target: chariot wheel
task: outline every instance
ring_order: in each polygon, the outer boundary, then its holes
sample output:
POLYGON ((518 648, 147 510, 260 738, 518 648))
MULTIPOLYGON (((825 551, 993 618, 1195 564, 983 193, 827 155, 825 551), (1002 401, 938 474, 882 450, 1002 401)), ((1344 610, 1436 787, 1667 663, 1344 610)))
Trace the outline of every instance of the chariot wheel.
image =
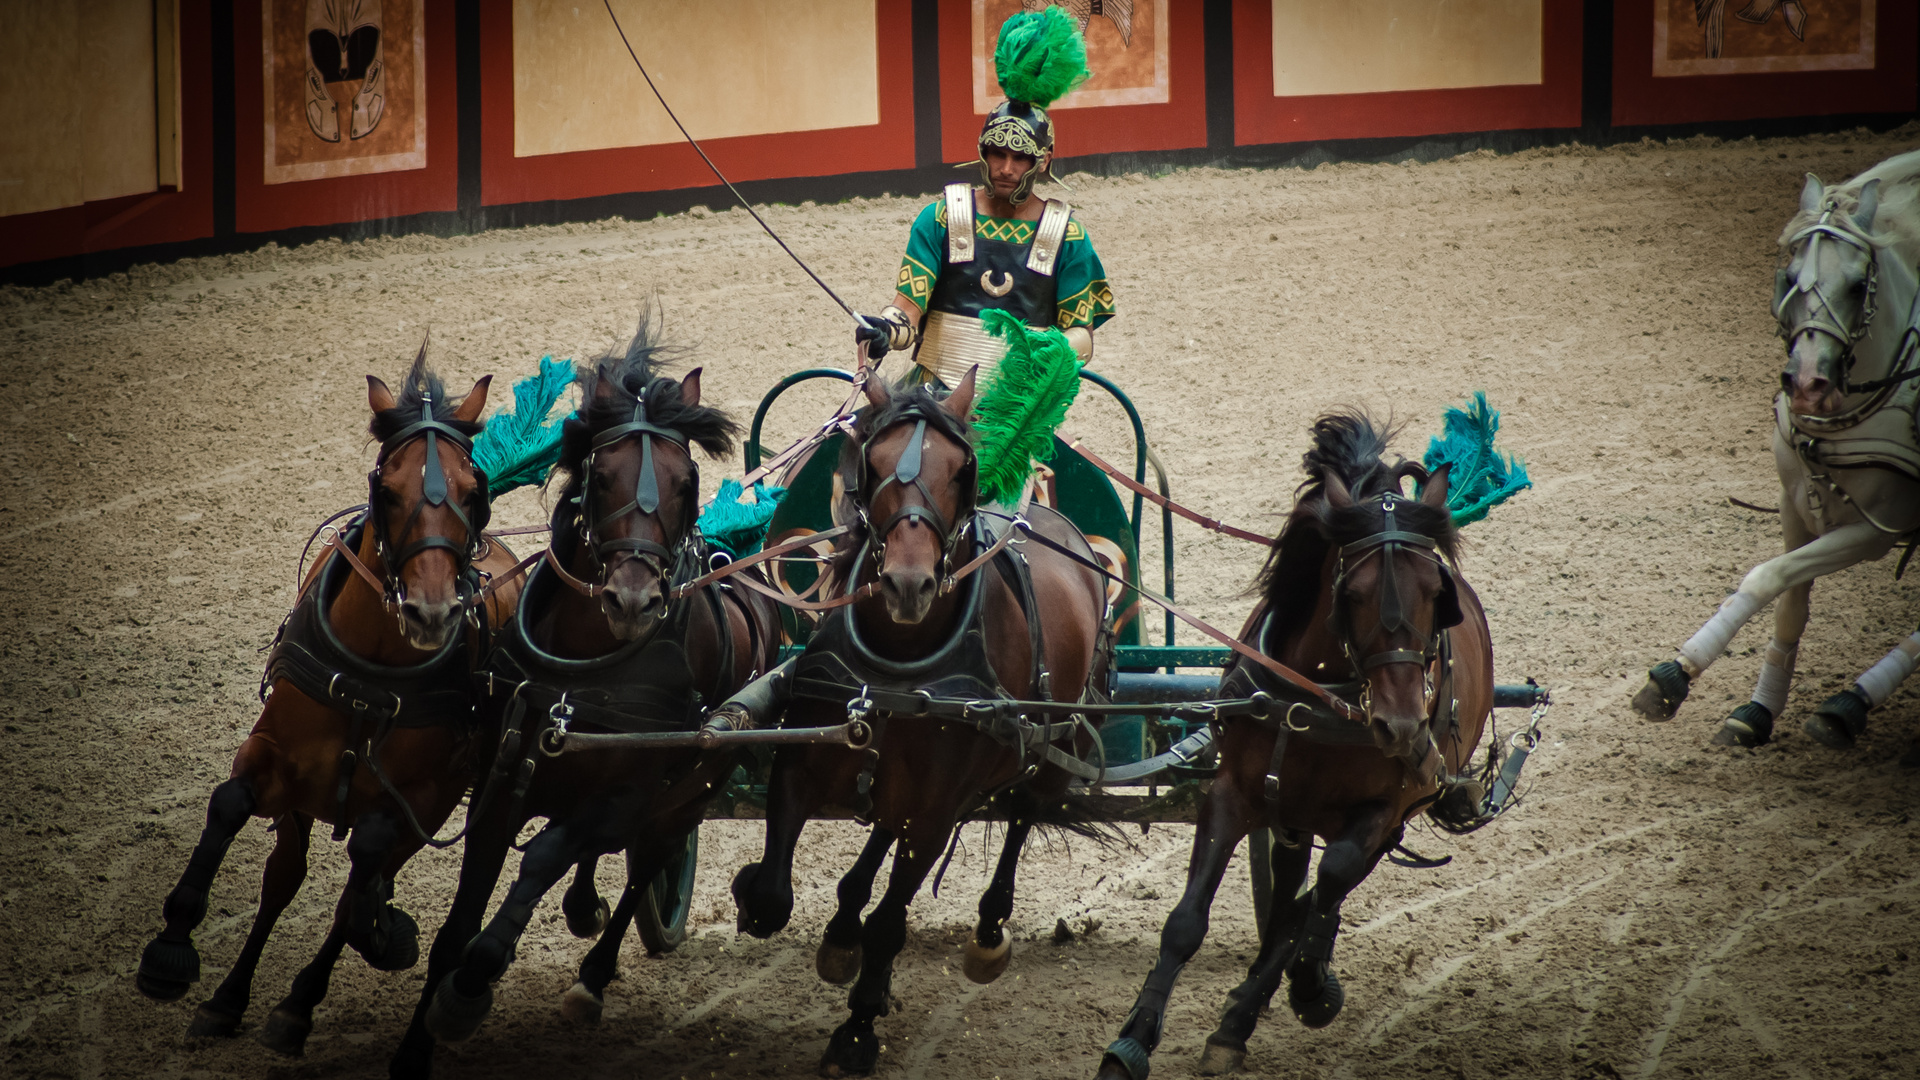
MULTIPOLYGON (((649 955, 659 956, 671 952, 685 940, 697 865, 699 831, 697 827, 688 834, 685 850, 673 858, 644 888, 634 916, 634 926, 649 955)), ((629 875, 634 871, 629 853, 629 875)))

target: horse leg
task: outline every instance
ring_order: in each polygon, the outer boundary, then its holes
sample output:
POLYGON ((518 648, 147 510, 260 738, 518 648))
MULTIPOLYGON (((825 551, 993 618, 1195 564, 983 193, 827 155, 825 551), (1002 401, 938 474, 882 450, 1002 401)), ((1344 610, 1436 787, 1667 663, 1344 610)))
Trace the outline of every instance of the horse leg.
POLYGON ((1288 970, 1288 1002, 1297 1019, 1308 1028, 1321 1028, 1333 1023, 1344 1003, 1344 992, 1330 965, 1340 920, 1339 909, 1347 895, 1369 875, 1383 854, 1392 847, 1399 832, 1387 818, 1388 808, 1383 805, 1355 817, 1341 838, 1329 843, 1321 858, 1315 886, 1307 899, 1307 908, 1300 932, 1296 956, 1288 970))
POLYGON ((275 844, 266 861, 259 906, 246 941, 230 972, 210 999, 200 1005, 188 1030, 189 1037, 234 1036, 249 1003, 253 978, 265 944, 278 919, 298 891, 305 878, 312 819, 300 814, 287 814, 275 824, 275 844))
POLYGON ((1691 682, 1722 654, 1738 629, 1765 605, 1789 589, 1861 562, 1879 558, 1892 548, 1895 537, 1865 522, 1845 526, 1751 569, 1737 590, 1724 601, 1715 616, 1680 648, 1678 659, 1657 665, 1649 674, 1648 683, 1633 697, 1633 707, 1653 720, 1671 719, 1689 692, 1691 682))
POLYGON ((144 949, 136 977, 136 986, 145 996, 158 1001, 173 1001, 185 995, 190 984, 199 978, 199 956, 191 941, 191 933, 203 920, 207 910, 207 897, 214 877, 232 841, 258 804, 252 779, 242 775, 221 783, 214 791, 209 801, 206 823, 181 878, 166 899, 163 911, 165 927, 144 949))
POLYGON ((862 969, 862 913, 870 899, 875 878, 895 838, 890 831, 876 824, 855 863, 841 879, 837 886, 838 908, 826 928, 816 954, 816 971, 820 978, 833 985, 845 985, 853 981, 862 969))
POLYGON ((983 985, 993 983, 1010 964, 1011 942, 1002 929, 1012 913, 1017 865, 1026 840, 1032 829, 1030 798, 1027 806, 1016 809, 1007 827, 1002 851, 992 878, 979 903, 979 919, 975 939, 967 943, 963 955, 963 972, 970 981, 983 985))
POLYGON ((598 895, 594 877, 599 856, 593 855, 580 861, 573 882, 563 895, 561 905, 567 928, 574 937, 585 939, 594 938, 606 928, 610 915, 610 902, 598 895))
MULTIPOLYGON (((1717 745, 1760 746, 1770 741, 1774 723, 1784 709, 1796 663, 1798 646, 1808 621, 1812 581, 1806 581, 1788 588, 1776 604, 1774 634, 1765 652, 1760 673, 1749 702, 1735 708, 1711 741, 1717 745)), ((1787 551, 1794 551, 1806 545, 1814 537, 1799 516, 1788 508, 1782 515, 1783 542, 1787 551)))
POLYGON ((1869 711, 1885 702, 1902 681, 1912 673, 1920 656, 1920 631, 1916 631, 1856 680, 1854 685, 1824 701, 1804 723, 1804 731, 1818 742, 1836 749, 1850 749, 1866 726, 1869 711))
POLYGON ((941 828, 928 827, 917 820, 902 833, 885 893, 862 928, 860 974, 849 995, 850 1018, 835 1030, 819 1066, 822 1077, 859 1076, 873 1072, 880 1046, 873 1028, 874 1020, 890 1012, 892 965, 906 941, 906 918, 909 905, 944 850, 953 828, 950 821, 941 828))
POLYGON ((823 804, 829 791, 852 788, 851 783, 837 783, 856 770, 861 757, 842 751, 837 762, 817 748, 784 748, 776 754, 770 778, 766 815, 766 840, 761 861, 743 866, 730 886, 737 905, 737 930, 765 939, 786 926, 793 910, 792 865, 798 839, 809 818, 823 804))
POLYGON ((1310 910, 1308 897, 1300 895, 1312 852, 1311 840, 1302 836, 1300 844, 1291 848, 1276 845, 1272 856, 1273 898, 1260 950, 1245 981, 1230 992, 1217 1029, 1207 1038, 1197 1070, 1201 1076, 1223 1075, 1240 1070, 1247 1054, 1246 1043, 1298 951, 1300 927, 1310 910))
POLYGON ((649 844, 632 850, 628 862, 628 880, 617 906, 607 918, 601 935, 582 962, 576 982, 562 997, 562 1014, 568 1021, 586 1024, 598 1023, 603 1012, 605 988, 617 974, 618 954, 647 886, 677 853, 685 850, 687 841, 684 833, 674 845, 649 844))
MULTIPOLYGON (((343 912, 337 911, 335 920, 315 957, 296 976, 287 994, 272 1010, 256 1036, 256 1041, 269 1049, 287 1056, 303 1056, 306 1041, 312 1029, 312 1011, 328 993, 331 975, 349 938, 347 922, 343 912)), ((345 906, 347 901, 344 896, 340 905, 345 906)))
POLYGON ((1159 956, 1117 1038, 1107 1049, 1098 1073, 1099 1080, 1146 1080, 1150 1055, 1161 1039, 1161 1028, 1170 993, 1178 975, 1203 942, 1209 925, 1210 908, 1232 854, 1248 831, 1233 774, 1223 771, 1209 794, 1197 824, 1185 891, 1163 926, 1159 956))

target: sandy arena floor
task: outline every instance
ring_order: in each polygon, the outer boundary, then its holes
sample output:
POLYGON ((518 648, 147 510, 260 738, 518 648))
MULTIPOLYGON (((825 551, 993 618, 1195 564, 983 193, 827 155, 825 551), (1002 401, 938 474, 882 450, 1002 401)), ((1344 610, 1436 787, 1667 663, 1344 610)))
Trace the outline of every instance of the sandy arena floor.
MULTIPOLYGON (((1626 707, 1644 672, 1705 619, 1746 568, 1779 550, 1777 523, 1726 501, 1778 502, 1767 433, 1780 353, 1765 309, 1776 236, 1807 170, 1834 182, 1920 141, 1915 126, 1892 134, 1479 154, 1441 163, 1074 179, 1074 200, 1102 250, 1124 314, 1099 336, 1098 367, 1132 392, 1186 502, 1259 529, 1288 504, 1309 420, 1328 406, 1363 402, 1406 423, 1400 450, 1417 454, 1445 406, 1484 387, 1538 486, 1471 529, 1467 572, 1489 605, 1502 681, 1534 676, 1556 693, 1526 803, 1463 841, 1416 830, 1412 845, 1455 863, 1429 872, 1383 867, 1349 901, 1337 960, 1348 1011, 1328 1030, 1306 1032, 1280 1010, 1252 1038, 1249 1069, 1274 1077, 1912 1077, 1920 1047, 1920 777, 1895 762, 1920 725, 1920 679, 1901 691, 1851 754, 1813 745, 1798 721, 1914 626, 1920 585, 1881 562, 1820 584, 1783 737, 1758 753, 1709 747, 1714 724, 1750 689, 1771 616, 1746 629, 1674 723, 1649 725, 1626 707)), ((204 981, 185 1002, 158 1006, 135 993, 131 975, 233 752, 253 722, 261 648, 291 599, 296 554, 317 519, 358 499, 369 460, 362 374, 397 377, 426 330, 449 382, 524 374, 542 352, 587 357, 621 338, 650 294, 707 371, 707 395, 743 417, 781 374, 848 357, 846 322, 741 212, 303 248, 146 267, 80 286, 0 290, 0 657, 0 823, 0 1074, 22 1077, 382 1077, 422 978, 342 961, 303 1061, 281 1060, 249 1040, 188 1042, 183 1029, 240 947, 269 836, 255 823, 235 842, 198 939, 204 981)), ((479 1037, 440 1058, 446 1077, 810 1075, 845 997, 814 977, 810 956, 860 832, 818 823, 803 840, 795 925, 769 942, 735 936, 726 882, 760 847, 758 823, 706 828, 692 940, 671 957, 649 961, 632 938, 598 1029, 566 1029, 556 1007, 584 950, 543 907, 479 1037)), ((1159 925, 1181 887, 1190 829, 1157 826, 1128 858, 1055 842, 1030 848, 1015 913, 1015 966, 987 989, 963 980, 957 957, 993 852, 974 827, 939 899, 922 896, 895 984, 904 1009, 883 1021, 882 1077, 1089 1077, 1151 964, 1159 925), (1099 929, 1062 947, 1047 940, 1057 918, 1099 929)), ((768 209, 772 224, 858 306, 884 304, 916 198, 768 209)), ((1255 942, 1243 868, 1232 868, 1210 936, 1177 988, 1155 1075, 1185 1077, 1255 942)), ((312 876, 267 952, 249 1021, 257 1023, 317 946, 347 865, 339 846, 316 843, 312 876)), ((1178 539, 1180 592, 1205 616, 1236 626, 1259 551, 1188 529, 1178 539)), ((457 855, 435 852, 409 865, 398 896, 431 934, 451 893, 457 855)), ((1113 411, 1080 406, 1070 424, 1114 458, 1127 450, 1113 411)), ((775 411, 780 444, 828 407, 824 389, 775 411)), ((495 517, 505 525, 539 520, 538 495, 518 494, 495 517)))

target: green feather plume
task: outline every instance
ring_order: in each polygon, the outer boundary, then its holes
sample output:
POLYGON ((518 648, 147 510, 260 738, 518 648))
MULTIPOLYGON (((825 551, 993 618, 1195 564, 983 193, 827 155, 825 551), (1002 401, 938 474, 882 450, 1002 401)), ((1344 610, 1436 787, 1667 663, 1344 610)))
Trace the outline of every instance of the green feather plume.
POLYGON ((993 58, 999 84, 1010 100, 1027 102, 1045 109, 1090 77, 1085 46, 1076 21, 1060 8, 1050 5, 1041 11, 1016 13, 1003 24, 993 58))
POLYGON ((514 406, 494 414, 475 438, 472 456, 475 465, 487 472, 489 501, 520 487, 544 484, 560 453, 562 417, 548 422, 548 417, 574 379, 572 362, 543 356, 537 373, 514 383, 514 406))
POLYGON ((981 503, 1008 503, 1018 498, 1032 471, 1032 462, 1050 460, 1054 452, 1053 434, 1062 422, 1079 389, 1080 362, 1071 344, 1058 328, 1033 329, 1005 310, 987 309, 980 315, 990 333, 1007 341, 1006 353, 975 405, 974 431, 981 503))
POLYGON ((1511 455, 1502 455, 1493 445, 1499 426, 1499 413, 1489 407, 1484 391, 1476 391, 1465 410, 1449 406, 1444 417, 1444 436, 1431 439, 1423 461, 1430 472, 1449 465, 1447 505, 1456 528, 1484 518, 1491 509, 1532 484, 1524 465, 1511 455))
POLYGON ((754 503, 743 503, 744 489, 736 479, 723 480, 714 499, 702 509, 698 519, 698 529, 708 541, 738 559, 761 550, 772 517, 788 489, 757 484, 752 489, 755 499, 754 503))

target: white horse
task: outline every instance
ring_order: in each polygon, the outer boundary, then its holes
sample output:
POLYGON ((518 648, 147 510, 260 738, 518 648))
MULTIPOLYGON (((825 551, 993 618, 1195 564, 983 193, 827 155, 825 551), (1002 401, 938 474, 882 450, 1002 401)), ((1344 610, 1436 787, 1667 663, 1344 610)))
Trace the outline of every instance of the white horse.
MULTIPOLYGON (((1916 403, 1920 401, 1920 307, 1916 307, 1916 262, 1920 260, 1920 155, 1920 151, 1894 157, 1831 190, 1809 173, 1799 204, 1779 240, 1787 265, 1777 273, 1773 309, 1788 351, 1775 406, 1774 456, 1783 491, 1780 516, 1786 553, 1751 570, 1712 618, 1680 648, 1678 659, 1655 666, 1632 705, 1650 719, 1668 720, 1687 696, 1691 681, 1721 656, 1738 629, 1776 597, 1775 628, 1750 702, 1735 708, 1712 740, 1721 745, 1755 746, 1767 742, 1786 701, 1815 578, 1886 556, 1895 546, 1920 540, 1920 433, 1916 432, 1916 403)), ((1821 704, 1803 726, 1808 735, 1831 748, 1850 748, 1866 726, 1869 710, 1884 703, 1920 658, 1918 630, 1845 689, 1821 704)), ((1920 743, 1907 756, 1920 758, 1920 743)))

